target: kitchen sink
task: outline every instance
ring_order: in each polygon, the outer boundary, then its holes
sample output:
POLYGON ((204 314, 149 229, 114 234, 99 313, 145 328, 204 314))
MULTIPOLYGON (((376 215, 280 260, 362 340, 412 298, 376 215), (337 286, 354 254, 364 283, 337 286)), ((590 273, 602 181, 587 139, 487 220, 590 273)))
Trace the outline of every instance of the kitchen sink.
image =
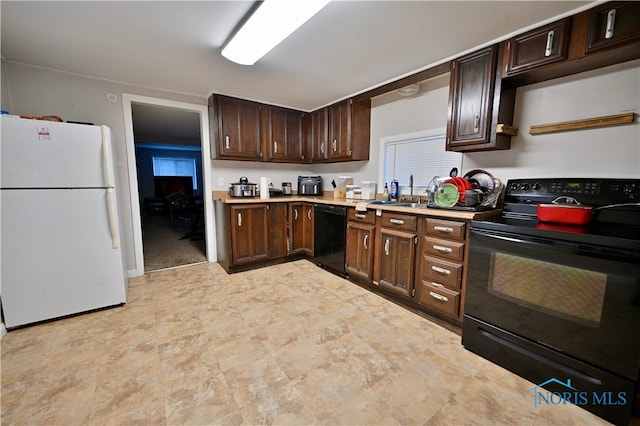
POLYGON ((397 202, 399 203, 395 203, 395 206, 401 207, 420 208, 427 208, 427 204, 422 203, 410 202, 397 202))
POLYGON ((399 207, 420 208, 427 208, 427 204, 423 203, 409 202, 404 202, 386 201, 382 201, 378 200, 380 201, 374 201, 368 204, 377 205, 386 205, 399 207))

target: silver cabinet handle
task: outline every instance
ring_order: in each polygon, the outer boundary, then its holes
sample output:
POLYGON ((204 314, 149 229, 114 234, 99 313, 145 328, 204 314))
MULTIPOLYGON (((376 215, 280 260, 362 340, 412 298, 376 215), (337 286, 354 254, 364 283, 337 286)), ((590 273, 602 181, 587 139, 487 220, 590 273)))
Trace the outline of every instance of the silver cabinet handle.
POLYGON ((389 249, 390 241, 391 240, 387 239, 385 241, 384 251, 385 249, 385 255, 389 256, 389 249))
POLYGON ((240 213, 237 214, 238 222, 238 226, 242 226, 242 214, 240 213))
POLYGON ((322 142, 320 146, 320 151, 323 155, 325 152, 325 142, 322 142))
POLYGON ((450 275, 451 273, 452 272, 448 270, 437 266, 431 266, 431 269, 436 272, 442 274, 446 275, 450 275))
POLYGON ((230 140, 228 135, 225 135, 225 148, 228 149, 230 148, 230 140))
POLYGON ((368 250, 368 234, 365 234, 363 243, 364 245, 364 249, 367 250, 368 250))
POLYGON ((554 31, 549 31, 549 32, 547 36, 547 41, 545 51, 545 56, 547 57, 551 55, 552 53, 554 35, 554 31))
POLYGON ((276 141, 274 141, 274 153, 278 154, 276 153, 278 153, 278 142, 276 141))
POLYGON ((294 208, 294 220, 298 221, 296 220, 298 220, 298 209, 296 208, 294 208))
POLYGON ((337 150, 337 141, 335 138, 332 143, 332 148, 334 152, 337 150))
POLYGON ((607 16, 607 20, 605 34, 605 39, 609 39, 613 37, 614 33, 616 11, 617 10, 613 9, 608 12, 607 16))
POLYGON ((446 302, 449 300, 446 296, 443 296, 437 293, 433 292, 429 292, 429 295, 434 298, 441 301, 446 302))
POLYGON ((476 114, 474 120, 474 132, 478 132, 479 130, 480 118, 479 114, 476 114))
POLYGON ((451 248, 437 245, 433 245, 433 249, 434 249, 437 251, 445 253, 452 253, 453 250, 451 248))
POLYGON ((451 233, 455 230, 454 229, 450 227, 438 226, 434 226, 434 230, 447 233, 451 233))
POLYGON ((398 225, 404 225, 404 220, 396 219, 390 219, 390 223, 398 225))
POLYGON ((357 213, 356 215, 355 213, 355 217, 359 219, 366 219, 366 215, 357 213))
POLYGON ((308 220, 312 220, 311 210, 308 210, 307 213, 308 220))

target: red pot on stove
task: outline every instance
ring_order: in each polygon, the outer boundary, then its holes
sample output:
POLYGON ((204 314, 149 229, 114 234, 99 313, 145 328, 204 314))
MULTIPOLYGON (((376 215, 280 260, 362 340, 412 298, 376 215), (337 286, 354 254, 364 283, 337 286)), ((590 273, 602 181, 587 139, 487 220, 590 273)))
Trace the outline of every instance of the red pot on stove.
POLYGON ((564 224, 584 226, 591 222, 594 212, 594 208, 590 206, 584 206, 571 197, 559 197, 550 204, 541 204, 537 206, 537 216, 539 221, 564 224))

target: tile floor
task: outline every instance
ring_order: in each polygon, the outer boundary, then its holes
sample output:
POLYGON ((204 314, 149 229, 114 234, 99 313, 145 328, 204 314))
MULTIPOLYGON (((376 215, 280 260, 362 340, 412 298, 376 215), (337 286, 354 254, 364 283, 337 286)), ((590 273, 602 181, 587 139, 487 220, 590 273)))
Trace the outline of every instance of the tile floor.
POLYGON ((228 276, 218 264, 202 264, 152 273, 130 280, 129 301, 125 306, 82 315, 9 332, 2 341, 1 425, 72 425, 139 424, 160 425, 195 424, 248 425, 261 424, 330 425, 488 425, 607 424, 602 420, 575 406, 546 406, 534 408, 530 383, 463 349, 458 335, 303 260, 228 276))

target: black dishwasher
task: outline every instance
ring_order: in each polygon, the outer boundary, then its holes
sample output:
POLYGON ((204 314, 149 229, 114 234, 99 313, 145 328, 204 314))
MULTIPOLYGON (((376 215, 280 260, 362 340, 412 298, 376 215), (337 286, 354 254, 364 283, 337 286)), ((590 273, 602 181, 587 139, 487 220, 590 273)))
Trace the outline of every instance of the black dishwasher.
POLYGON ((342 276, 346 276, 345 271, 346 220, 346 212, 347 208, 343 206, 320 204, 314 204, 314 262, 320 266, 332 272, 342 276))

